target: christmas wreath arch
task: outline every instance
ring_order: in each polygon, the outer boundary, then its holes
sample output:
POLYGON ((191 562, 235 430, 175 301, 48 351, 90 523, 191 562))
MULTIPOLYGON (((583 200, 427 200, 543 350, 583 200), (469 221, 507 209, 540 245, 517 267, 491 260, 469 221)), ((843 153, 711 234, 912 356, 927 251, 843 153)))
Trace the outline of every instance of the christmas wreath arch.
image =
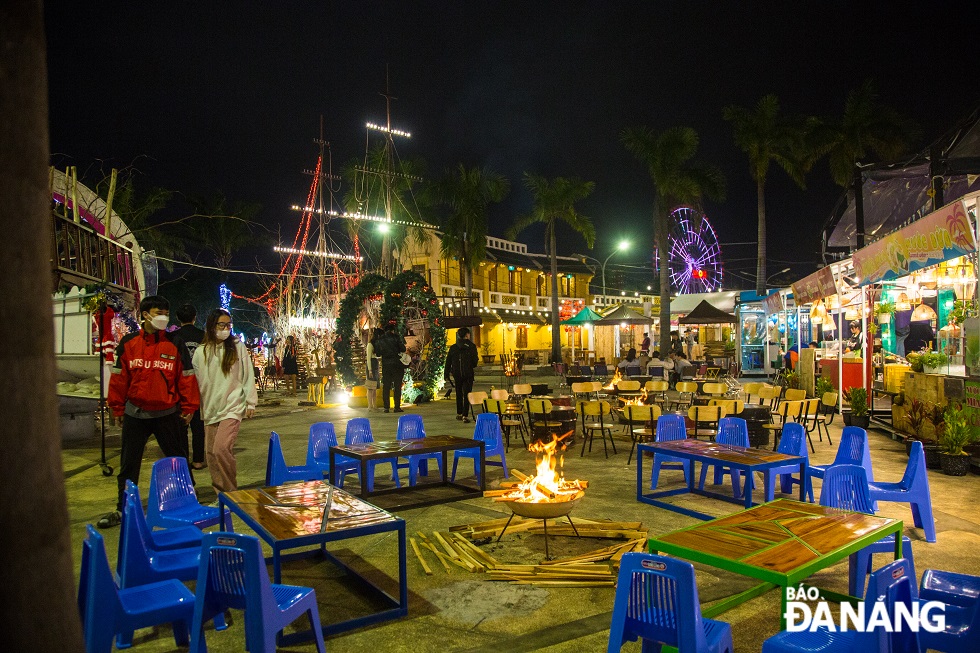
POLYGON ((354 338, 358 337, 356 330, 356 323, 366 301, 370 299, 379 300, 385 296, 384 292, 389 283, 385 277, 375 274, 369 274, 362 278, 356 286, 349 290, 341 302, 336 327, 336 336, 334 347, 335 362, 344 386, 352 386, 357 384, 360 378, 359 374, 354 368, 352 354, 352 346, 354 338))
POLYGON ((409 312, 408 307, 420 318, 426 321, 430 339, 420 353, 418 363, 412 367, 417 378, 413 380, 407 373, 407 386, 402 394, 410 401, 419 403, 432 400, 442 385, 446 351, 446 335, 441 308, 432 288, 420 273, 405 271, 395 276, 388 284, 384 294, 385 301, 381 308, 381 318, 383 325, 394 324, 401 334, 406 334, 406 316, 409 312), (415 396, 414 380, 421 381, 422 385, 415 396))

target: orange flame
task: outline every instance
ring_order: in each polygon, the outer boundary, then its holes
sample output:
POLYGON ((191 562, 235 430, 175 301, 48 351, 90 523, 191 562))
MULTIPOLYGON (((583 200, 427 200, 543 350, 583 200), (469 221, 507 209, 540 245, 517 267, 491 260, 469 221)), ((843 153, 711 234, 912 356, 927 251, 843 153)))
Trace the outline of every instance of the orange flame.
POLYGON ((537 503, 551 501, 568 501, 578 496, 586 484, 577 480, 567 481, 562 472, 564 457, 559 451, 559 444, 563 452, 565 448, 563 440, 572 434, 572 430, 559 437, 553 433, 551 442, 534 442, 529 445, 528 450, 536 453, 536 471, 534 476, 528 477, 503 498, 528 503, 537 503))
POLYGON ((619 382, 622 380, 621 370, 618 367, 614 376, 610 381, 608 385, 603 387, 606 390, 614 390, 619 382))

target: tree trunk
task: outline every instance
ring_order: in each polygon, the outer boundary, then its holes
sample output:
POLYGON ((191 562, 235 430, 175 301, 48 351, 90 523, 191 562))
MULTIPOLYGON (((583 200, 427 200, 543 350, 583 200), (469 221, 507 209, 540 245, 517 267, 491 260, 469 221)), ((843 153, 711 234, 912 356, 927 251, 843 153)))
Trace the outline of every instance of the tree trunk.
POLYGON ((766 264, 767 255, 766 238, 766 215, 764 191, 764 181, 760 178, 757 182, 757 201, 758 223, 757 237, 758 241, 758 256, 756 282, 756 293, 761 296, 766 296, 767 269, 766 264))
POLYGON ((669 244, 668 240, 669 226, 668 222, 669 218, 667 211, 661 205, 661 201, 655 199, 654 210, 655 231, 657 244, 659 273, 660 317, 660 332, 658 346, 664 356, 666 353, 665 348, 669 342, 670 328, 670 287, 669 264, 669 244))
POLYGON ((0 177, 0 218, 6 231, 0 242, 0 259, 6 262, 0 281, 0 319, 5 326, 5 344, 0 350, 0 406, 5 422, 0 440, 0 519, 6 526, 5 559, 0 568, 0 584, 3 594, 0 622, 5 626, 4 649, 12 651, 83 651, 83 645, 74 588, 69 525, 60 450, 54 357, 54 334, 50 284, 42 281, 51 278, 51 197, 48 188, 48 161, 49 151, 46 68, 42 2, 35 0, 13 0, 0 5, 0 43, 4 44, 0 64, 0 177))
POLYGON ((550 246, 550 257, 552 284, 551 295, 552 352, 552 362, 558 363, 562 362, 561 354, 560 331, 560 322, 557 263, 557 248, 555 228, 555 221, 553 218, 548 227, 550 246))

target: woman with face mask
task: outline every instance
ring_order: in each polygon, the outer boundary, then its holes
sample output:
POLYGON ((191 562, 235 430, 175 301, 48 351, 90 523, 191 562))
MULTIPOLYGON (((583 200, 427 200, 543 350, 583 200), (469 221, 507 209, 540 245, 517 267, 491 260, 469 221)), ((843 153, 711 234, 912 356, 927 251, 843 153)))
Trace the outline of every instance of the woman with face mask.
POLYGON ((242 418, 252 418, 257 402, 257 394, 252 363, 246 346, 231 333, 232 323, 230 314, 222 309, 216 309, 209 316, 206 323, 204 339, 195 352, 193 360, 201 397, 201 415, 205 425, 205 453, 215 492, 229 492, 237 489, 237 466, 233 451, 242 418))

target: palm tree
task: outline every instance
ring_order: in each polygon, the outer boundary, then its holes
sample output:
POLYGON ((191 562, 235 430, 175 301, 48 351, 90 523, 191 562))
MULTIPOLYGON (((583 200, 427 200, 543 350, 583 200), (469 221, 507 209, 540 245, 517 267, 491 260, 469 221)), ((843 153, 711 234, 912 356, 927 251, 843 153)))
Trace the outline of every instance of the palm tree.
POLYGON ((770 94, 760 99, 754 109, 730 105, 723 110, 724 119, 732 123, 736 146, 748 155, 750 174, 757 184, 758 240, 758 258, 756 280, 756 293, 763 296, 766 292, 767 270, 765 186, 770 163, 775 162, 795 181, 800 188, 804 188, 804 176, 812 162, 811 158, 804 156, 804 145, 808 122, 804 120, 792 120, 781 115, 778 97, 770 94))
POLYGON ((721 171, 715 167, 696 164, 692 160, 696 154, 699 141, 697 133, 689 127, 675 127, 658 134, 648 127, 640 126, 625 129, 621 135, 621 140, 626 148, 642 163, 646 165, 654 187, 654 199, 653 214, 659 260, 660 332, 661 347, 670 329, 670 290, 668 260, 669 211, 678 204, 699 204, 703 195, 720 201, 724 196, 725 183, 721 171))
POLYGON ((846 100, 842 117, 837 121, 830 121, 821 132, 820 143, 828 156, 831 175, 836 184, 846 188, 853 184, 855 164, 873 155, 880 160, 893 160, 905 154, 918 138, 919 132, 914 123, 900 115, 898 111, 881 103, 872 81, 867 80, 860 87, 850 92, 846 100))
MULTIPOLYGON (((169 221, 161 224, 157 216, 167 205, 174 195, 171 191, 156 187, 142 193, 137 190, 134 177, 136 171, 132 167, 120 171, 122 180, 116 187, 112 204, 113 212, 117 214, 144 251, 153 252, 164 260, 160 262, 169 273, 173 271, 173 260, 184 260, 188 259, 184 240, 175 226, 178 221, 169 221)), ((97 193, 103 200, 107 199, 110 182, 109 176, 105 176, 97 182, 95 189, 97 193)), ((127 238, 123 237, 119 239, 125 243, 127 238)))
POLYGON ((542 223, 546 225, 546 237, 549 244, 550 266, 552 286, 551 291, 552 362, 561 362, 558 290, 557 251, 557 229, 560 225, 569 227, 584 238, 588 247, 592 248, 595 241, 595 228, 590 218, 579 214, 575 207, 576 203, 588 197, 594 191, 594 182, 573 178, 556 177, 550 180, 542 176, 525 173, 525 185, 533 193, 533 207, 531 213, 519 217, 508 231, 508 237, 512 238, 534 224, 542 223))
POLYGON ((448 207, 449 212, 442 224, 441 252, 443 257, 456 257, 464 276, 464 284, 468 303, 472 293, 472 273, 485 258, 486 240, 488 230, 487 211, 490 204, 502 201, 509 194, 510 186, 508 179, 486 167, 468 169, 461 163, 456 169, 447 171, 446 176, 436 184, 436 192, 440 202, 448 207))

